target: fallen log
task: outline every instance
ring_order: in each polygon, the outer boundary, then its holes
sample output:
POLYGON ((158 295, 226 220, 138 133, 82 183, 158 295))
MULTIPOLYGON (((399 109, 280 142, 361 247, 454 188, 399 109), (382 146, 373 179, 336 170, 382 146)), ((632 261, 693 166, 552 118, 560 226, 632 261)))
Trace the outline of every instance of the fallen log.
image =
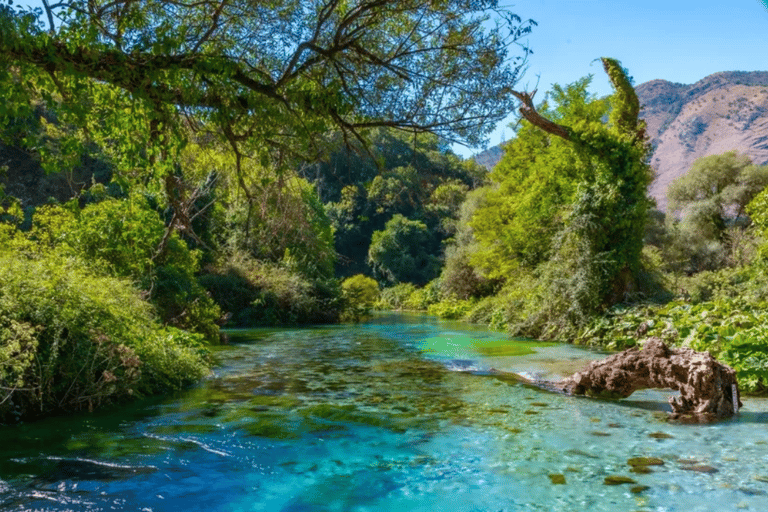
POLYGON ((559 390, 568 394, 612 398, 626 398, 639 389, 655 388, 679 390, 680 396, 669 398, 673 419, 706 422, 727 418, 736 413, 741 406, 740 397, 735 371, 728 366, 720 363, 707 352, 698 352, 688 348, 669 348, 660 338, 652 337, 646 340, 641 351, 633 348, 600 360, 592 361, 585 369, 558 383, 559 390))

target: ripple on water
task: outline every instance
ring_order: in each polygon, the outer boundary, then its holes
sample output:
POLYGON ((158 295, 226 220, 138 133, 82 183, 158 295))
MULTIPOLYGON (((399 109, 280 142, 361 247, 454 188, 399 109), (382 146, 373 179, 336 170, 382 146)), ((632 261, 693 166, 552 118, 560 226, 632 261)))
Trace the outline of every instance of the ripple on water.
POLYGON ((488 374, 490 368, 552 379, 572 373, 600 354, 568 346, 505 341, 500 334, 419 317, 388 317, 369 324, 312 329, 241 332, 219 355, 223 363, 216 376, 197 388, 159 403, 148 403, 129 414, 123 411, 41 423, 0 432, 5 441, 0 454, 0 509, 76 510, 337 511, 529 510, 556 511, 584 510, 614 512, 630 510, 683 511, 768 509, 768 403, 749 398, 737 419, 714 425, 678 425, 665 422, 669 392, 646 390, 620 401, 603 401, 553 394, 488 374))

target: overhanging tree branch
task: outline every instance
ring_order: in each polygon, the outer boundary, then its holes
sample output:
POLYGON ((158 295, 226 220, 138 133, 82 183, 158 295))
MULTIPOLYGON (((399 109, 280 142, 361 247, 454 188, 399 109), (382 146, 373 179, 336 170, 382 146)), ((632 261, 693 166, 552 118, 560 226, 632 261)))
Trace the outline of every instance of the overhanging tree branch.
POLYGON ((519 109, 520 115, 534 125, 546 132, 562 138, 566 140, 571 140, 571 132, 566 126, 560 125, 544 117, 538 112, 533 103, 533 98, 537 92, 535 89, 532 93, 512 91, 511 92, 521 103, 519 109))

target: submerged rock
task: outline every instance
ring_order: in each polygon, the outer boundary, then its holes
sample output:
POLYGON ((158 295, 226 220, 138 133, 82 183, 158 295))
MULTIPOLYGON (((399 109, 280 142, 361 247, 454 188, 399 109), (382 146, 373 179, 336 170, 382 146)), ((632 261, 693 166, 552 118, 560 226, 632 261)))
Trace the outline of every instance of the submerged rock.
POLYGON ((570 394, 612 398, 626 398, 639 389, 655 388, 679 390, 681 396, 669 398, 673 417, 705 422, 732 416, 736 412, 733 404, 741 405, 735 370, 718 362, 707 352, 699 352, 686 348, 669 348, 660 338, 652 337, 645 342, 642 350, 633 348, 591 363, 582 371, 576 373, 560 383, 560 389, 570 394))
POLYGON ((562 485, 566 484, 566 480, 564 475, 562 474, 550 474, 548 476, 553 484, 558 485, 562 485))
POLYGON ((616 475, 606 476, 604 480, 605 485, 613 485, 632 484, 636 484, 637 482, 631 478, 624 476, 616 475))
POLYGON ((663 465, 664 463, 663 459, 655 457, 636 457, 628 459, 627 463, 631 466, 642 466, 659 465, 663 465))
POLYGON ((716 473, 720 470, 712 466, 708 465, 682 465, 681 468, 688 471, 692 471, 696 472, 712 474, 712 473, 716 473))

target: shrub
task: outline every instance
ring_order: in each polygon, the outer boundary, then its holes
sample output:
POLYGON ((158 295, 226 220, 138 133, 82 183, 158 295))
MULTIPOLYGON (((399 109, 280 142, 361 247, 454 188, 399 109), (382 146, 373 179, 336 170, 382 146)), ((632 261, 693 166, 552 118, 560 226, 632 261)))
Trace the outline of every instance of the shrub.
POLYGON ((398 310, 406 309, 406 305, 409 298, 416 289, 416 286, 411 283, 401 283, 394 286, 381 290, 380 298, 377 304, 377 308, 381 309, 398 310))
POLYGON ((208 370, 208 362, 201 336, 161 326, 154 317, 151 309, 129 282, 123 279, 95 275, 78 259, 51 252, 32 258, 4 248, 0 253, 0 423, 54 412, 89 409, 134 397, 178 389, 199 380, 208 370))
POLYGON ((483 297, 492 294, 497 286, 497 281, 486 279, 470 262, 472 246, 449 246, 446 251, 445 263, 441 275, 441 288, 444 295, 449 296, 455 296, 461 299, 468 299, 474 297, 483 297))
POLYGON ((429 306, 428 311, 429 314, 438 316, 444 319, 459 320, 464 319, 475 303, 475 301, 458 299, 454 297, 451 297, 429 306))
POLYGON ((427 311, 430 306, 439 302, 441 286, 439 279, 435 279, 426 284, 424 287, 415 289, 407 299, 405 303, 405 309, 420 311, 427 311))
POLYGON ((257 260, 242 253, 236 253, 223 257, 218 264, 207 269, 207 273, 200 278, 201 283, 225 313, 228 326, 239 327, 325 323, 337 321, 341 315, 342 305, 341 291, 337 281, 332 279, 310 279, 274 263, 257 260))
POLYGON ((368 308, 372 307, 378 299, 380 294, 378 283, 372 278, 359 274, 344 280, 341 285, 344 295, 347 300, 361 305, 368 308))
POLYGON ((218 321, 222 313, 197 281, 195 274, 199 269, 200 252, 191 250, 175 232, 168 240, 162 253, 157 251, 167 230, 157 211, 153 210, 145 196, 134 194, 125 199, 107 198, 100 202, 90 204, 81 210, 52 205, 41 207, 35 212, 29 237, 47 248, 57 248, 88 262, 96 270, 113 276, 130 278, 142 289, 147 291, 150 302, 156 306, 161 319, 169 325, 203 334, 210 342, 218 339, 218 321))
POLYGON ((344 280, 341 284, 342 291, 345 304, 345 311, 343 316, 344 320, 357 321, 370 314, 371 309, 379 298, 380 293, 378 283, 372 278, 359 274, 344 280))

